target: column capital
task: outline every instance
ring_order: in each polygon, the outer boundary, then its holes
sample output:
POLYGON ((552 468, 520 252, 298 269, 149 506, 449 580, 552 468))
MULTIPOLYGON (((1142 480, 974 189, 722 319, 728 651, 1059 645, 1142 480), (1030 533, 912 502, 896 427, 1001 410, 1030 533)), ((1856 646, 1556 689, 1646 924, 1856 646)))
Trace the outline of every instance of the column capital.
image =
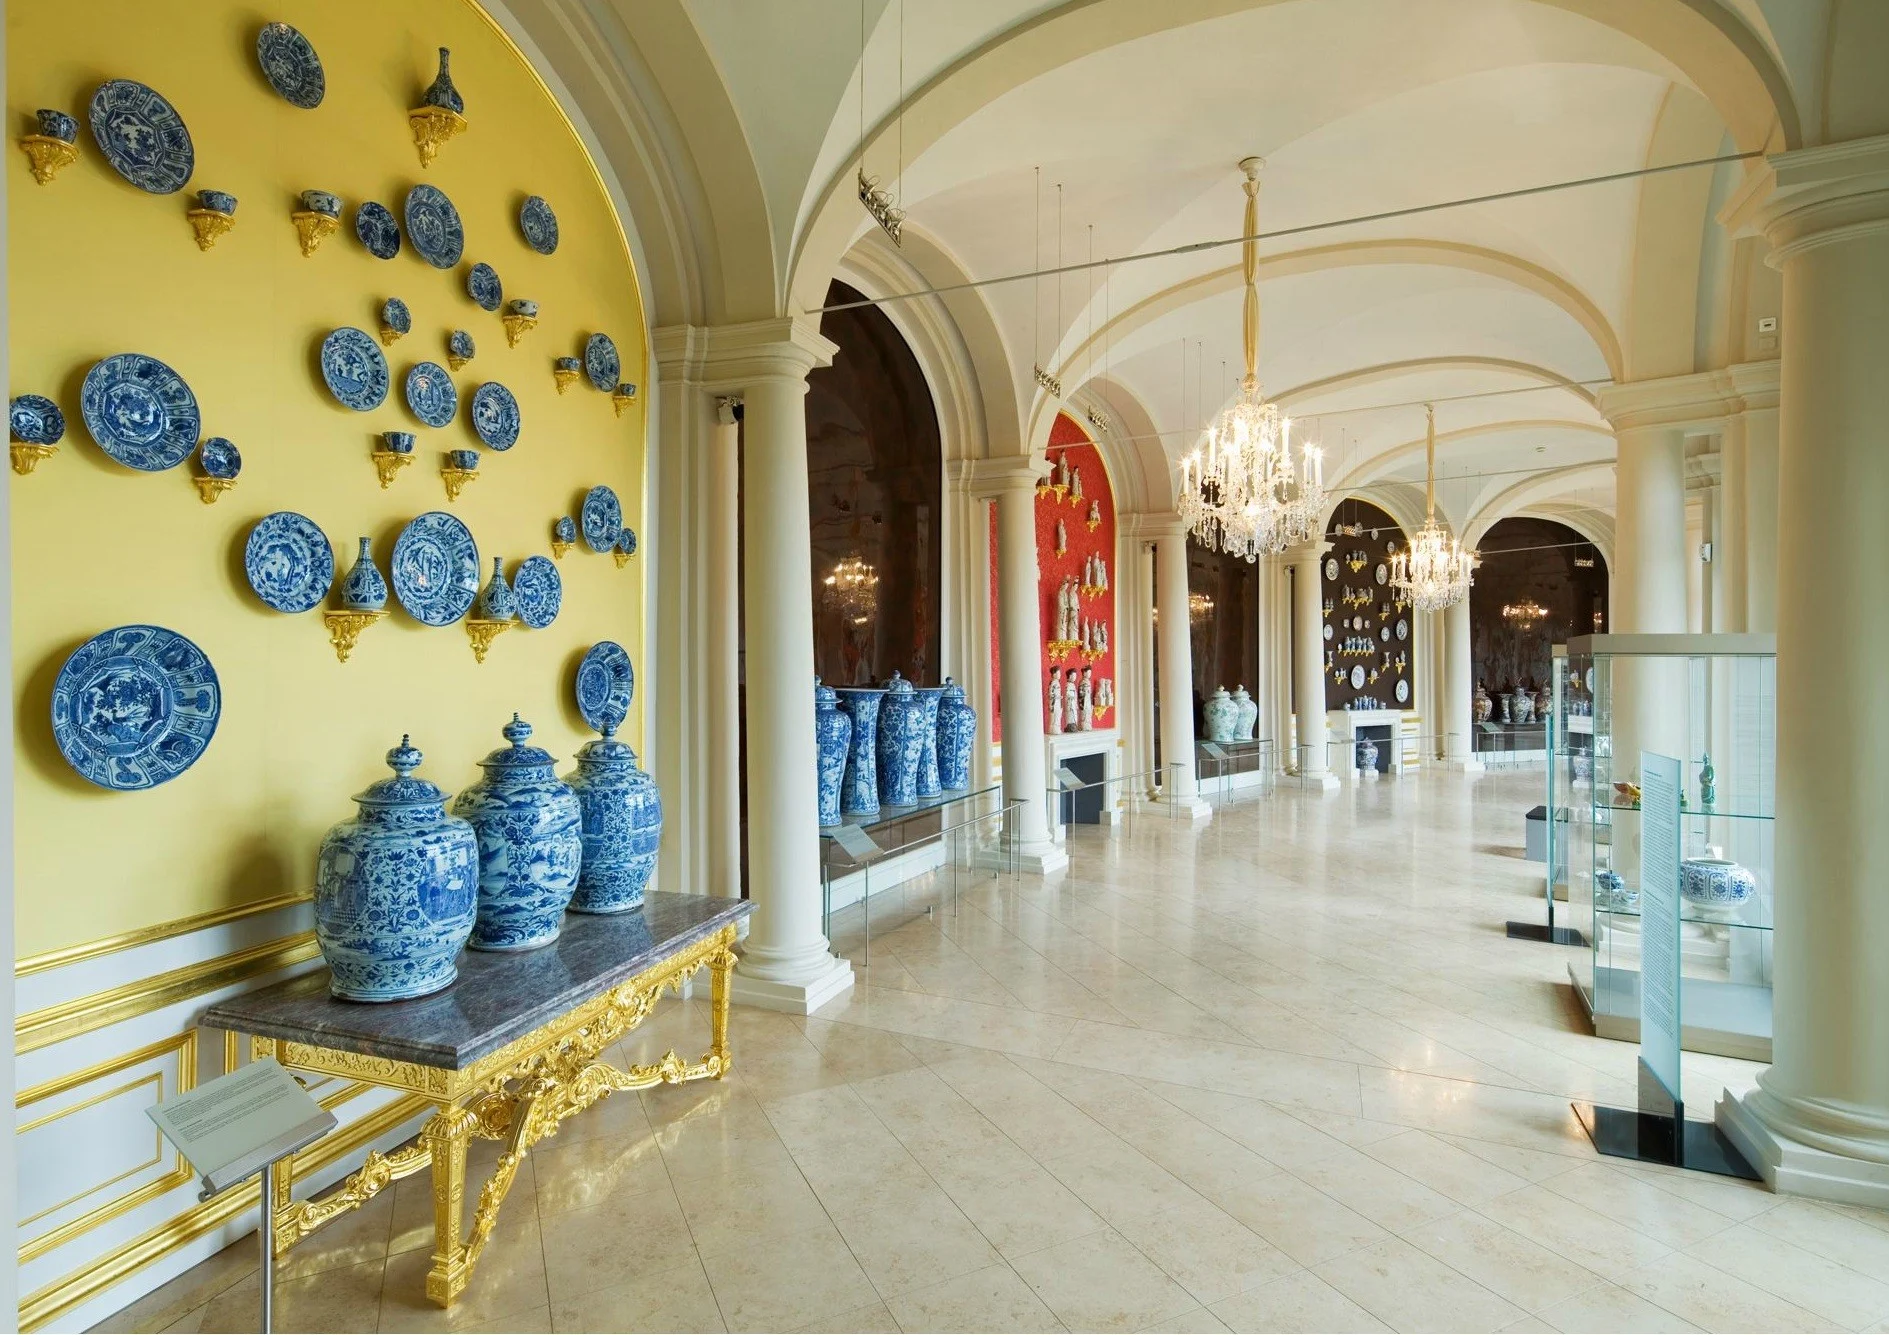
POLYGON ((1003 493, 1034 490, 1043 475, 1028 456, 1014 455, 1005 457, 953 461, 953 481, 972 496, 981 499, 993 499, 1003 493))
POLYGON ((1647 429, 1719 429, 1724 419, 1741 406, 1730 374, 1724 370, 1697 373, 1615 384, 1601 389, 1596 396, 1596 406, 1617 434, 1647 429))
POLYGON ((1761 234, 1772 248, 1766 262, 1776 268, 1811 247, 1889 230, 1889 134, 1772 154, 1753 170, 1718 215, 1719 221, 1735 233, 1761 234))
POLYGON ((717 326, 674 325, 657 328, 652 339, 652 353, 657 363, 660 383, 692 383, 717 394, 737 394, 756 383, 771 380, 803 381, 810 370, 830 364, 839 347, 819 333, 816 320, 798 316, 717 326))
POLYGON ((1310 563, 1316 566, 1324 555, 1333 549, 1333 543, 1320 538, 1286 549, 1277 555, 1284 564, 1295 565, 1310 563))
POLYGON ((1170 512, 1118 512, 1116 518, 1118 534, 1131 540, 1152 543, 1172 524, 1180 522, 1178 516, 1170 512))

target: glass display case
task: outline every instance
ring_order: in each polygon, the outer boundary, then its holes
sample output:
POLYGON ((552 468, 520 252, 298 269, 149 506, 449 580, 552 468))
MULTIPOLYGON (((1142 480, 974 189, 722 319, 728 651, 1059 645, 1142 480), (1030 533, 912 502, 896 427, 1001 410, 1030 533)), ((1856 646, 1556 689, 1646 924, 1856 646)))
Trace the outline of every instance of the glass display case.
POLYGON ((1568 645, 1565 673, 1557 683, 1557 715, 1571 726, 1556 731, 1551 791, 1568 807, 1567 838, 1569 921, 1588 926, 1590 947, 1569 970, 1599 1036, 1639 1040, 1640 848, 1639 759, 1642 750, 1672 756, 1682 762, 1680 837, 1681 1025, 1685 1049, 1760 1061, 1771 1060, 1776 685, 1774 636, 1757 634, 1667 635, 1577 636, 1568 645))

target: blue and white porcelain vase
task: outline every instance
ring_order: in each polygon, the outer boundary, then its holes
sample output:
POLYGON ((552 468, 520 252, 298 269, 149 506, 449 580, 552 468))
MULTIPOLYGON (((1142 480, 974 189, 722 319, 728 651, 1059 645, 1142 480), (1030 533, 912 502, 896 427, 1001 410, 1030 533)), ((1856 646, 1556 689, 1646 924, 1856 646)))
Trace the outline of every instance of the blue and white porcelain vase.
POLYGON ((879 715, 885 692, 875 688, 843 688, 835 688, 840 708, 851 720, 851 739, 841 785, 841 810, 844 815, 871 815, 879 813, 880 803, 877 770, 877 740, 879 715))
POLYGON ((959 791, 970 787, 972 754, 976 736, 977 716, 975 710, 968 705, 963 687, 947 676, 942 692, 936 728, 936 742, 940 784, 946 791, 959 791))
POLYGON ((526 744, 533 729, 517 715, 502 731, 510 745, 493 750, 481 763, 486 776, 462 792, 454 802, 453 813, 469 821, 478 835, 480 866, 477 916, 469 946, 475 949, 498 951, 526 950, 552 942, 559 936, 562 918, 576 888, 582 857, 581 809, 576 794, 555 775, 553 758, 544 750, 526 744))
POLYGON ((1717 856, 1684 859, 1681 863, 1680 890, 1684 898, 1698 905, 1717 908, 1734 906, 1744 903, 1756 890, 1756 880, 1749 870, 1734 862, 1717 856))
POLYGON ((889 806, 911 806, 918 801, 918 773, 922 750, 923 706, 912 685, 895 670, 886 690, 879 718, 877 757, 880 801, 889 806))
POLYGON ((445 812, 445 792, 413 774, 424 758, 406 736, 385 758, 396 777, 380 780, 355 796, 359 814, 330 828, 320 847, 314 901, 316 939, 331 971, 330 992, 347 1000, 381 1002, 424 996, 450 985, 456 977, 456 960, 473 927, 479 880, 479 843, 471 824, 445 812))
POLYGON ((937 738, 937 722, 944 687, 915 688, 922 710, 920 726, 920 751, 916 789, 919 800, 938 798, 942 793, 937 738))
POLYGON ((423 104, 443 108, 462 115, 465 108, 463 98, 454 85, 450 74, 450 52, 448 48, 438 48, 439 64, 436 78, 423 95, 423 104))
POLYGON ((1378 771, 1379 750, 1374 740, 1369 737, 1363 737, 1358 740, 1356 747, 1356 765, 1361 774, 1367 773, 1374 777, 1378 771))
POLYGON ((839 825, 842 813, 841 788, 846 769, 853 728, 851 718, 839 710, 837 693, 816 676, 815 680, 818 816, 822 828, 839 825))
POLYGON ((1237 686, 1231 698, 1236 706, 1236 714, 1234 740, 1250 740, 1254 739, 1259 706, 1241 684, 1237 686))
POLYGON ((614 738, 612 727, 577 751, 577 768, 565 778, 577 798, 581 814, 582 863, 576 891, 569 904, 572 912, 599 914, 616 913, 639 907, 657 862, 663 822, 662 802, 654 778, 641 769, 632 747, 614 738))
POLYGON ((1238 707, 1223 686, 1216 688, 1204 705, 1204 719, 1206 740, 1218 743, 1234 740, 1238 707))
POLYGON ((341 591, 341 602, 345 609, 359 611, 383 611, 388 599, 388 586, 372 560, 370 538, 361 537, 356 561, 344 580, 341 591))

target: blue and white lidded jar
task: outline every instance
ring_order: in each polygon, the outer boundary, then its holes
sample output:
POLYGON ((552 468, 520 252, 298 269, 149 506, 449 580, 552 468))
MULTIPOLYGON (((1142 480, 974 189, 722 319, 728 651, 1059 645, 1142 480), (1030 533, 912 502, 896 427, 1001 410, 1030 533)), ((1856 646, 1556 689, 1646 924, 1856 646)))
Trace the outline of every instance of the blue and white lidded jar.
POLYGON ((922 750, 923 706, 912 685, 895 670, 887 687, 880 712, 877 754, 880 801, 889 806, 914 806, 918 799, 918 773, 922 750))
POLYGON ((836 688, 840 710, 851 719, 851 739, 841 785, 841 809, 845 815, 874 815, 880 810, 877 753, 878 722, 885 691, 875 688, 836 688))
POLYGON ((837 693, 816 676, 815 682, 818 819, 822 828, 838 825, 841 819, 841 788, 846 769, 853 728, 851 717, 839 710, 837 693))
POLYGON ((471 824, 445 812, 445 792, 413 774, 424 758, 406 736, 385 758, 396 777, 380 780, 355 796, 359 814, 330 828, 320 847, 314 901, 316 939, 331 971, 330 990, 334 996, 354 1001, 383 1002, 423 996, 447 987, 456 978, 456 960, 473 927, 479 879, 479 843, 471 824))
POLYGON ((1223 686, 1218 686, 1205 704, 1203 712, 1206 740, 1218 743, 1234 740, 1237 722, 1238 706, 1223 686))
POLYGON ((938 710, 936 737, 940 785, 945 790, 958 791, 970 787, 972 754, 975 743, 977 718, 975 710, 968 705, 963 687, 946 677, 938 710))
POLYGON ((614 738, 614 728, 606 728, 602 736, 584 745, 576 755, 577 768, 565 778, 578 800, 581 813, 582 863, 576 892, 570 902, 570 911, 597 914, 617 913, 640 907, 657 862, 663 822, 662 802, 654 778, 641 769, 632 747, 614 738))
POLYGON ((456 798, 452 812, 470 822, 479 837, 480 865, 477 917, 468 945, 473 949, 507 951, 530 949, 556 940, 563 915, 576 889, 582 858, 581 808, 576 794, 554 774, 554 759, 544 750, 526 744, 533 729, 516 714, 502 732, 511 745, 494 750, 480 763, 486 775, 456 798))

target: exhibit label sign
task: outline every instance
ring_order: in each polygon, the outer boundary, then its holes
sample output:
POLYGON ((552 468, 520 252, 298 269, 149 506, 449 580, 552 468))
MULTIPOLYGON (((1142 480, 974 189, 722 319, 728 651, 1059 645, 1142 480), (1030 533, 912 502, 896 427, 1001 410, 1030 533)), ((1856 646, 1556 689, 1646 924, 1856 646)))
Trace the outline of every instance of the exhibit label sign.
POLYGON ((1675 1104, 1681 1103, 1680 924, 1680 761, 1643 750, 1640 754, 1641 796, 1640 883, 1641 899, 1641 1059, 1664 1086, 1675 1104))

